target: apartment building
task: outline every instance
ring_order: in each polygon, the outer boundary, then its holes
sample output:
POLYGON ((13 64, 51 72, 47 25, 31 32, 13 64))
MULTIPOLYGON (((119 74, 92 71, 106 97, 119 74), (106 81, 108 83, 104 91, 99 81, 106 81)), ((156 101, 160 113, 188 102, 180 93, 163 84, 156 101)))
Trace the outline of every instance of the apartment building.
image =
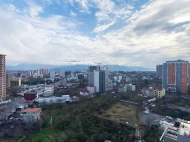
POLYGON ((156 68, 156 77, 161 78, 162 78, 162 70, 163 66, 161 65, 157 65, 156 68))
POLYGON ((161 98, 165 96, 165 89, 161 87, 155 87, 153 90, 153 95, 157 97, 157 98, 161 98))
POLYGON ((185 94, 187 94, 188 90, 188 88, 190 80, 190 70, 189 61, 179 60, 175 60, 177 61, 165 61, 167 62, 163 64, 162 87, 164 87, 167 91, 170 90, 172 91, 170 92, 179 92, 185 94))
POLYGON ((0 54, 0 102, 3 101, 7 100, 6 99, 6 55, 0 54))

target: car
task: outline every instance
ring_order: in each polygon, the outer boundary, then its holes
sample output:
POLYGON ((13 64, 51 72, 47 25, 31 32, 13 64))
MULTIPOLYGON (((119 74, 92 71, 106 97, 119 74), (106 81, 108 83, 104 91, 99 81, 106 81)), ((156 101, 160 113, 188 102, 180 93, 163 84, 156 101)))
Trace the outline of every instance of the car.
POLYGON ((166 116, 166 119, 171 120, 173 120, 173 118, 168 116, 166 116))
POLYGON ((149 111, 145 111, 142 113, 146 114, 149 114, 149 111))
POLYGON ((10 120, 14 119, 14 117, 10 117, 10 120))

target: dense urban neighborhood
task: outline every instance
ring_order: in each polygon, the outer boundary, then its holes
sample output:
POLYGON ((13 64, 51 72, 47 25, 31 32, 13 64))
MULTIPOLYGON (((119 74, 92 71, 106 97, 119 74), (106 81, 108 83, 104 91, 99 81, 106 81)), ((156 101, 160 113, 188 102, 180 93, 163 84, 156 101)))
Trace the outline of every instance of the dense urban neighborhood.
POLYGON ((5 70, 5 55, 0 55, 1 61, 1 84, 3 84, 0 89, 1 93, 0 112, 0 141, 21 141, 25 142, 34 141, 78 141, 82 142, 87 141, 93 141, 97 142, 108 141, 141 141, 156 142, 160 141, 169 142, 186 142, 190 141, 190 96, 189 86, 190 80, 190 69, 189 62, 181 60, 172 61, 168 61, 162 65, 156 65, 156 71, 109 71, 109 65, 91 66, 86 70, 78 70, 74 71, 64 70, 50 70, 47 68, 41 68, 37 70, 5 70))

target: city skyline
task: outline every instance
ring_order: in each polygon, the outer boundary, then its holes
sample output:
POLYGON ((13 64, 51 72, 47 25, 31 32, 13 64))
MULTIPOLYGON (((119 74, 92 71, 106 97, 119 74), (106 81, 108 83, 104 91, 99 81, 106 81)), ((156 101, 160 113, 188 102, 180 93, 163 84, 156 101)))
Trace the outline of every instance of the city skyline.
POLYGON ((49 0, 38 1, 34 0, 21 1, 8 0, 0 2, 0 18, 2 22, 0 24, 0 34, 1 38, 0 47, 0 54, 7 54, 7 65, 27 64, 69 65, 81 64, 90 65, 99 63, 106 64, 113 64, 133 66, 141 66, 149 68, 153 68, 157 64, 162 63, 168 60, 175 60, 180 59, 190 61, 189 53, 190 53, 189 47, 190 43, 189 39, 190 19, 190 8, 189 10, 190 1, 186 0, 170 0, 166 1, 156 0, 130 0, 126 1, 110 0, 94 0, 90 1, 86 0, 68 0, 64 1, 60 0, 55 1, 49 0))

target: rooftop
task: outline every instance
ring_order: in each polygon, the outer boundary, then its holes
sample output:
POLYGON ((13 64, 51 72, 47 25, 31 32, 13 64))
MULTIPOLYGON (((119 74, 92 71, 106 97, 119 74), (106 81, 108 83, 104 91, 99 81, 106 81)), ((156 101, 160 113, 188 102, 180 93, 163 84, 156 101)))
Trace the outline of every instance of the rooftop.
POLYGON ((157 90, 162 91, 163 88, 161 87, 154 87, 153 90, 157 90))
POLYGON ((182 120, 183 119, 178 119, 177 118, 176 123, 179 123, 178 127, 177 125, 175 125, 173 126, 168 128, 165 134, 165 137, 167 137, 174 140, 177 140, 177 136, 179 135, 183 136, 187 136, 190 137, 190 121, 182 120))
POLYGON ((36 112, 42 109, 40 108, 30 108, 22 110, 22 112, 36 112))

